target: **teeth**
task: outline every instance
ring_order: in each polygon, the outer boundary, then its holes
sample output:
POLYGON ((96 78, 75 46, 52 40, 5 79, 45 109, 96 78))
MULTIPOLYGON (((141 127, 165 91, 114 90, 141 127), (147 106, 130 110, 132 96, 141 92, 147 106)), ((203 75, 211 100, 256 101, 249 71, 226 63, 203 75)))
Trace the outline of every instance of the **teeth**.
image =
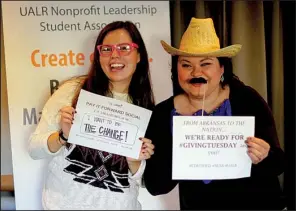
POLYGON ((121 64, 111 64, 111 67, 113 68, 116 67, 114 68, 119 67, 123 67, 125 65, 121 64))

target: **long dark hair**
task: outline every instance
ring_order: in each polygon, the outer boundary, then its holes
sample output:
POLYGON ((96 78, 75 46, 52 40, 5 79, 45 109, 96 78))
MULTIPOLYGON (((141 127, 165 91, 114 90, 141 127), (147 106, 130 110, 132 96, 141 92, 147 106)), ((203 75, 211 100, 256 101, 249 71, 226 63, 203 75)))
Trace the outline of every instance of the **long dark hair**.
MULTIPOLYGON (((220 81, 222 88, 226 85, 229 85, 232 80, 235 79, 239 80, 239 79, 233 72, 233 70, 231 58, 225 57, 217 57, 218 60, 221 67, 224 67, 224 71, 223 76, 224 76, 224 80, 225 81, 221 82, 220 81)), ((177 69, 178 61, 178 56, 172 56, 171 75, 171 80, 172 78, 174 96, 184 93, 184 91, 179 84, 178 79, 178 73, 177 69)))
MULTIPOLYGON (((128 93, 131 98, 132 98, 133 104, 149 109, 153 109, 155 103, 150 80, 150 70, 149 66, 148 55, 144 42, 140 33, 136 26, 132 22, 128 21, 115 21, 105 26, 101 31, 98 36, 94 49, 94 58, 91 64, 90 70, 87 77, 83 83, 82 88, 83 89, 93 93, 105 96, 112 96, 112 93, 109 87, 109 80, 105 73, 104 73, 100 64, 100 55, 98 50, 96 46, 102 44, 105 37, 109 32, 119 29, 125 29, 129 34, 133 42, 139 46, 138 51, 140 55, 140 60, 133 75, 129 86, 128 93)), ((79 91, 73 101, 72 105, 75 109, 79 93, 79 91)))

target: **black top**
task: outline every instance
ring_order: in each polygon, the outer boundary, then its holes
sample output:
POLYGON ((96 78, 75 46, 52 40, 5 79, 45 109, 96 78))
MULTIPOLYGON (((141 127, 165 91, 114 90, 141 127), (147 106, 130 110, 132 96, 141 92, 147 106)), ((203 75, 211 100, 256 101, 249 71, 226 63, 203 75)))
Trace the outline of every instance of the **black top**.
POLYGON ((155 147, 155 153, 147 162, 143 178, 147 190, 153 195, 157 195, 169 193, 179 183, 179 190, 181 210, 194 209, 206 209, 211 210, 234 209, 238 210, 249 209, 256 209, 279 210, 284 208, 283 203, 280 197, 282 193, 279 182, 278 177, 283 172, 284 166, 284 154, 280 147, 273 117, 270 109, 265 101, 255 90, 239 81, 240 80, 233 79, 230 84, 230 94, 229 98, 233 116, 255 116, 255 137, 260 138, 268 142, 271 148, 268 157, 256 165, 252 164, 251 173, 251 177, 247 178, 226 180, 213 180, 210 184, 205 184, 200 180, 172 180, 172 139, 170 119, 171 119, 171 112, 174 107, 173 96, 162 102, 155 107, 145 137, 151 139, 155 147))

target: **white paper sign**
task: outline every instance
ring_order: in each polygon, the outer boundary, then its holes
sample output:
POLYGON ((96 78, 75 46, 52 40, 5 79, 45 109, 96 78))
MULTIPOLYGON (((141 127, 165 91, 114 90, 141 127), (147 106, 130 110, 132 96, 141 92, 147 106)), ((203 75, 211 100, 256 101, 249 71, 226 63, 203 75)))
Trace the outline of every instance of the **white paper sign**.
POLYGON ((75 144, 100 150, 137 159, 141 149, 142 143, 139 139, 140 137, 144 137, 151 115, 151 111, 129 103, 95 94, 84 90, 81 90, 76 108, 77 113, 74 117, 73 125, 72 125, 68 140, 69 143, 75 144))
POLYGON ((251 170, 251 160, 247 153, 247 146, 245 142, 248 136, 254 136, 254 127, 255 121, 254 117, 236 117, 214 116, 173 116, 173 158, 172 179, 205 180, 231 179, 249 177, 251 170))

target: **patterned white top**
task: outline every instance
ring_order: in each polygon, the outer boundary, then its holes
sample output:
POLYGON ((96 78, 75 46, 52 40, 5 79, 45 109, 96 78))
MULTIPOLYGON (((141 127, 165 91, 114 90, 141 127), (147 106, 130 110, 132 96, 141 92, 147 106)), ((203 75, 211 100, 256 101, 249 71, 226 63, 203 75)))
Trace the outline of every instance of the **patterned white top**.
MULTIPOLYGON (((46 182, 43 189, 42 199, 43 209, 48 210, 70 209, 77 210, 84 210, 88 209, 97 210, 114 210, 118 209, 129 210, 141 210, 141 205, 137 198, 142 175, 146 166, 146 162, 142 161, 139 170, 133 175, 131 175, 125 157, 120 156, 97 150, 86 151, 84 147, 73 145, 69 148, 63 146, 57 153, 51 153, 48 148, 47 143, 48 138, 52 133, 61 130, 59 125, 60 119, 59 110, 65 106, 71 106, 74 95, 80 83, 80 79, 74 79, 65 83, 57 90, 54 93, 44 106, 40 121, 35 131, 30 137, 29 152, 30 156, 34 159, 40 159, 49 158, 50 161, 46 175, 46 182)), ((131 102, 127 94, 113 93, 114 98, 131 102)))

